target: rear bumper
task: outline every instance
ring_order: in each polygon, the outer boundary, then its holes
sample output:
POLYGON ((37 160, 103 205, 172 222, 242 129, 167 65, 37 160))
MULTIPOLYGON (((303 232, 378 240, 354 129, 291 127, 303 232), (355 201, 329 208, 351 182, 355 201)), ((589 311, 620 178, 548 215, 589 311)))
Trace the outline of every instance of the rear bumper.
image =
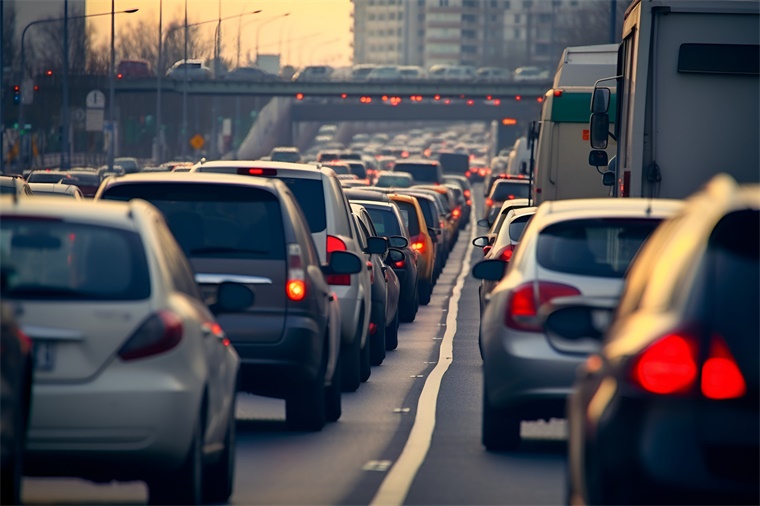
POLYGON ((239 390, 259 395, 281 398, 285 398, 294 391, 317 378, 320 373, 326 333, 324 329, 320 329, 315 320, 304 317, 288 315, 282 339, 277 344, 256 344, 243 342, 233 343, 241 359, 239 390))
POLYGON ((25 473, 31 475, 79 476, 95 480, 128 479, 142 479, 151 477, 165 469, 177 468, 183 461, 191 444, 193 427, 198 419, 204 386, 203 379, 194 376, 192 372, 171 374, 159 370, 154 366, 136 370, 133 364, 114 363, 102 374, 88 383, 66 384, 34 384, 30 423, 27 437, 25 473))

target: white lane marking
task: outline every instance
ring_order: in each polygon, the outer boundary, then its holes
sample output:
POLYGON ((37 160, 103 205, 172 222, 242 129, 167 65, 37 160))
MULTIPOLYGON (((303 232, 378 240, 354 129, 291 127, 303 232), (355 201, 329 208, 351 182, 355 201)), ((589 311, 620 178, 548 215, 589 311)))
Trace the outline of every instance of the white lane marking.
MULTIPOLYGON (((407 441, 401 454, 384 479, 369 506, 394 506, 403 504, 416 475, 426 456, 430 446, 434 430, 437 401, 443 376, 452 361, 453 353, 453 338, 457 329, 458 306, 465 279, 470 274, 471 253, 468 248, 465 253, 465 259, 449 300, 446 329, 439 351, 439 360, 425 382, 418 402, 414 423, 407 441)), ((470 238, 464 247, 467 248, 475 237, 476 225, 473 213, 470 224, 470 238)))

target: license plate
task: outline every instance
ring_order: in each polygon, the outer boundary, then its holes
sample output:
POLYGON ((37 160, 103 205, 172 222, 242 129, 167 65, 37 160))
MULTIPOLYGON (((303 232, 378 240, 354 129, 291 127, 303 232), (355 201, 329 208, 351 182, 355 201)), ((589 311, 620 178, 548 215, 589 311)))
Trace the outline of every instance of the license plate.
POLYGON ((54 349, 55 351, 54 343, 46 341, 35 341, 33 349, 34 351, 34 358, 35 370, 40 371, 49 371, 53 369, 54 365, 54 349))

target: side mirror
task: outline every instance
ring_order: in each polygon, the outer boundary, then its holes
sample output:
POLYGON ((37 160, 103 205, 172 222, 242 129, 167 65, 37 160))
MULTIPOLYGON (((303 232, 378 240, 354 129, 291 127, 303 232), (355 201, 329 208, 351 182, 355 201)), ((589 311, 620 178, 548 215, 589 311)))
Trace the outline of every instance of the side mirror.
POLYGON ((550 345, 561 353, 582 354, 597 353, 601 348, 601 343, 603 336, 611 322, 613 313, 617 305, 618 298, 572 296, 574 297, 561 297, 554 299, 549 303, 542 305, 539 310, 539 318, 543 321, 546 334, 550 345))
POLYGON ((590 143, 592 148, 602 150, 607 148, 609 131, 609 116, 605 113, 592 113, 590 123, 590 143))
POLYGON ((472 270, 472 275, 477 279, 492 281, 500 281, 504 275, 507 263, 502 260, 490 259, 476 263, 472 270))
POLYGON ((606 151, 600 150, 592 150, 589 154, 589 165, 596 167, 608 166, 609 162, 608 157, 606 151))
POLYGON ((395 248, 402 249, 408 246, 409 242, 407 238, 402 236, 389 236, 388 239, 391 248, 395 248))
POLYGON ((322 267, 323 274, 352 274, 360 272, 366 266, 365 261, 359 258, 356 254, 345 251, 334 251, 330 253, 330 259, 328 265, 322 267))
POLYGON ((614 186, 616 182, 616 175, 614 171, 608 170, 609 171, 605 171, 602 175, 602 182, 604 186, 614 186))
POLYGON ((371 236, 367 238, 368 245, 365 249, 365 253, 374 254, 384 255, 386 253, 388 246, 388 240, 384 237, 371 236))
POLYGON ((610 88, 604 87, 599 87, 594 89, 592 97, 591 106, 591 113, 607 113, 609 109, 610 100, 611 94, 610 88))
POLYGON ((440 235, 441 235, 441 230, 436 228, 430 227, 428 227, 428 231, 431 236, 436 237, 440 235))
POLYGON ((489 244, 489 240, 488 236, 480 236, 473 239, 472 242, 473 245, 479 247, 484 247, 488 245, 489 244))
POLYGON ((216 296, 216 302, 208 307, 215 314, 240 312, 249 307, 254 303, 254 294, 252 290, 246 286, 242 284, 231 282, 224 282, 218 285, 216 296))
POLYGON ((399 249, 393 248, 389 248, 385 261, 388 263, 393 263, 405 260, 404 252, 399 249))
POLYGON ((478 227, 485 228, 490 228, 491 224, 487 219, 483 218, 484 219, 479 219, 476 223, 478 227))

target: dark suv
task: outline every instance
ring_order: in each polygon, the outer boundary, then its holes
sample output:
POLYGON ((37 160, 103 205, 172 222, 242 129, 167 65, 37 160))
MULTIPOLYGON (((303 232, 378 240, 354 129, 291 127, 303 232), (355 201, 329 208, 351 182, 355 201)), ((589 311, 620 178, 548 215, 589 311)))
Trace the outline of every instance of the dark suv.
POLYGON ((206 304, 214 305, 219 285, 228 281, 244 284, 254 292, 255 304, 239 312, 218 314, 218 319, 241 358, 239 390, 286 400, 286 422, 294 429, 320 430, 326 421, 335 421, 341 416, 341 391, 339 377, 340 313, 338 300, 325 279, 325 274, 347 274, 359 272, 365 262, 347 251, 331 255, 329 266, 322 265, 300 206, 287 186, 279 180, 219 174, 178 174, 146 173, 110 178, 101 186, 96 198, 106 200, 127 200, 139 198, 149 201, 162 211, 172 232, 190 260, 206 304))

